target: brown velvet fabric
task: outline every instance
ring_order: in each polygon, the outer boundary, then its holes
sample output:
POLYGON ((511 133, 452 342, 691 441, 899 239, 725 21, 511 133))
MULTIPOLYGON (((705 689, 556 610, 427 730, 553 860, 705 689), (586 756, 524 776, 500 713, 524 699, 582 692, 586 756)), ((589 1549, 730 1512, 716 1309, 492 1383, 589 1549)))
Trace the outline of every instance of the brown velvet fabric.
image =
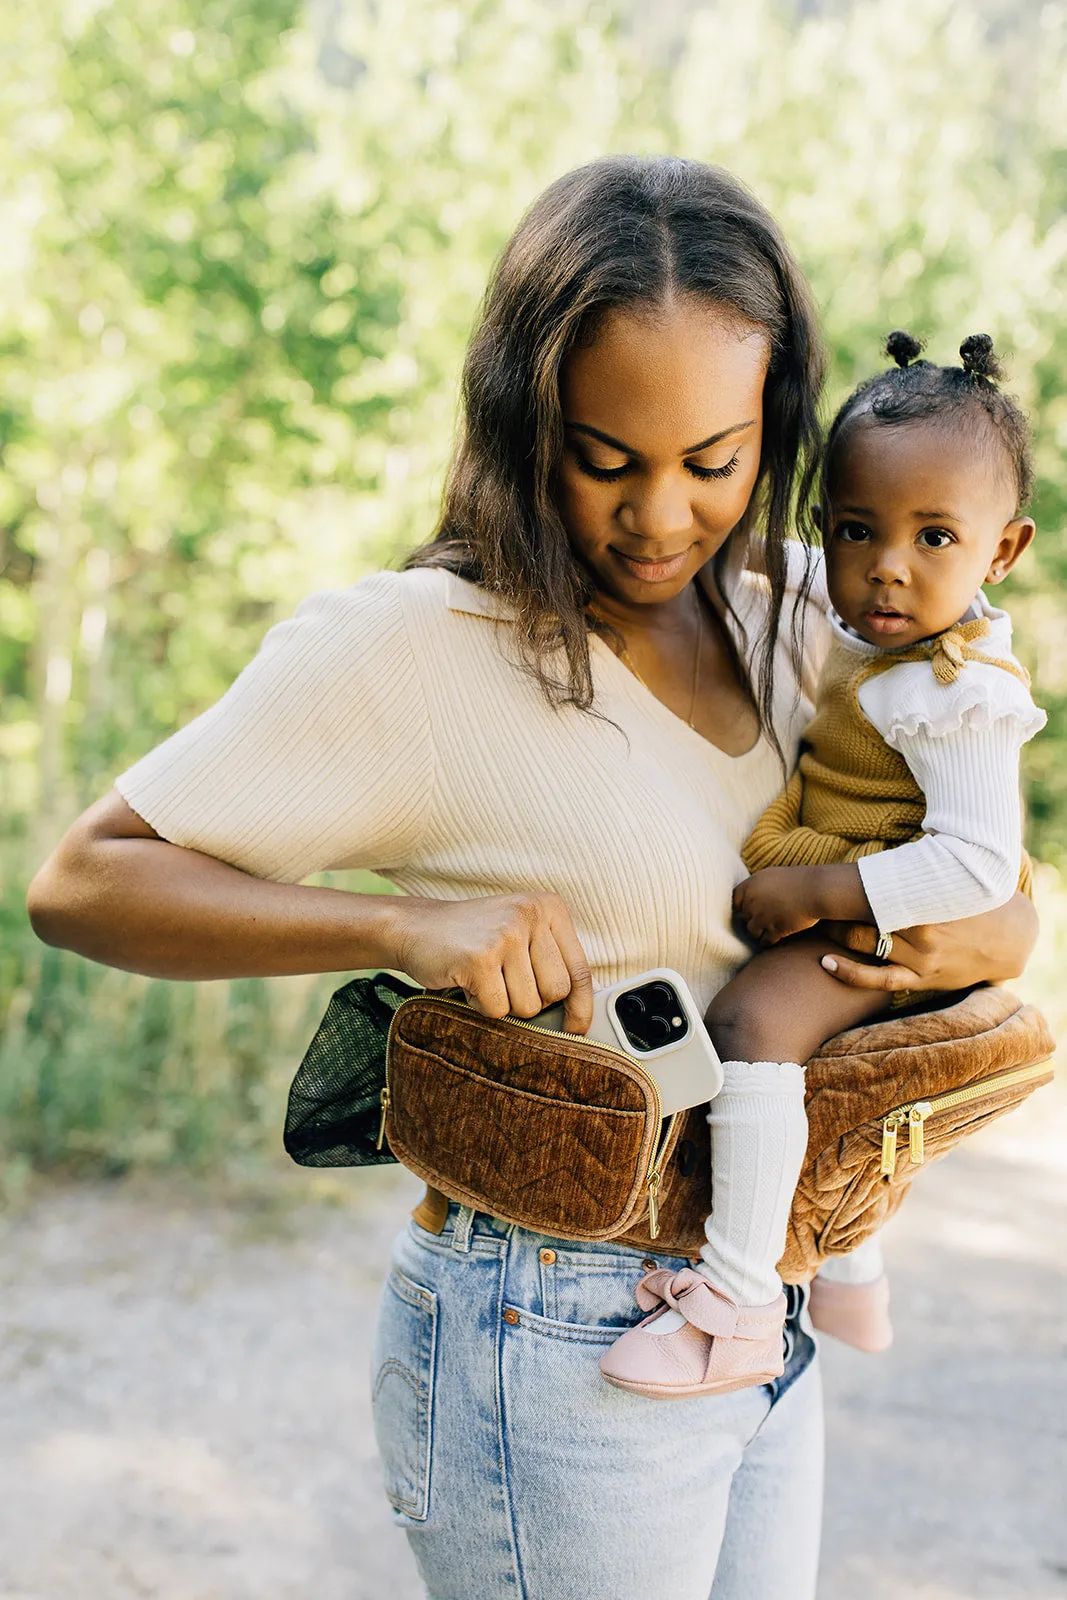
MULTIPOLYGON (((424 996, 405 1003, 395 1015, 390 1041, 388 1139, 395 1156, 427 1182, 432 1192, 419 1208, 425 1225, 440 1231, 443 1196, 551 1235, 578 1240, 612 1238, 659 1255, 695 1255, 704 1241, 703 1223, 710 1206, 710 1154, 705 1109, 697 1106, 675 1118, 660 1160, 660 1232, 654 1240, 649 1233, 646 1178, 663 1131, 644 1078, 622 1058, 576 1038, 552 1039, 509 1021, 487 1019, 454 1002, 424 996)), ((907 1129, 900 1135, 894 1176, 881 1176, 882 1121, 896 1107, 970 1086, 1049 1057, 1055 1047, 1041 1014, 1002 988, 983 988, 938 1011, 887 1017, 838 1035, 807 1066, 808 1147, 780 1269, 786 1282, 806 1281, 826 1256, 846 1252, 877 1229, 898 1207, 919 1168, 909 1162, 907 1129)), ((925 1162, 937 1159, 968 1133, 1018 1104, 1053 1074, 1048 1072, 932 1115, 924 1125, 925 1162)))
POLYGON ((387 1138, 396 1158, 450 1198, 539 1231, 575 1238, 610 1238, 629 1223, 642 1196, 660 1126, 654 1096, 640 1073, 622 1056, 577 1039, 557 1039, 511 1022, 485 1018, 456 1002, 428 996, 405 1002, 394 1015, 389 1041, 387 1138))
MULTIPOLYGON (((1042 1015, 1002 987, 981 988, 942 1010, 882 1018, 834 1037, 807 1063, 808 1148, 792 1209, 786 1249, 778 1268, 786 1282, 807 1281, 826 1256, 845 1253, 876 1231, 898 1207, 920 1167, 909 1163, 907 1130, 897 1136, 898 1156, 894 1176, 881 1176, 882 1120, 897 1106, 947 1093, 1050 1057, 1055 1046, 1042 1015)), ((661 1234, 654 1243, 641 1225, 629 1231, 625 1242, 665 1253, 695 1255, 704 1241, 703 1221, 709 1207, 707 1181, 681 1177, 677 1161, 668 1162, 661 1199, 661 1234)), ((1054 1073, 1050 1062, 1047 1074, 933 1116, 924 1125, 925 1164, 940 1157, 965 1135, 1015 1107, 1054 1073)), ((679 1136, 705 1151, 703 1174, 708 1172, 708 1136, 702 1108, 692 1109, 679 1136)))

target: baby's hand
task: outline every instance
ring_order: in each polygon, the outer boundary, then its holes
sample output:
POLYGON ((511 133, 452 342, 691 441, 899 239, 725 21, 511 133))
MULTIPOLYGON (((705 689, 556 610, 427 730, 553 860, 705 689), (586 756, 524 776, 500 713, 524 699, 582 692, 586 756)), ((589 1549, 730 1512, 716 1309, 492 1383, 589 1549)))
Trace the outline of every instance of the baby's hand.
POLYGON ((814 926, 821 918, 821 912, 811 905, 807 892, 811 888, 810 869, 803 866, 761 869, 737 886, 733 895, 733 911, 751 935, 770 945, 814 926))

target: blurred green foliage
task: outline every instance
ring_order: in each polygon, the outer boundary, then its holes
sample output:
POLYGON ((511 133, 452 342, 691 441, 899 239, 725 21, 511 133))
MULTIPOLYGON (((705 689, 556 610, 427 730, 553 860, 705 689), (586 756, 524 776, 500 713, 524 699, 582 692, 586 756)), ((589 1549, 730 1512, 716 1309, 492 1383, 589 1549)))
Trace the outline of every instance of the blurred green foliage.
POLYGON ((1012 383, 1033 413, 1039 439, 1038 549, 1007 595, 1051 728, 1027 753, 1033 845, 1049 861, 1067 859, 1067 811, 1059 801, 1067 743, 1067 620, 1060 587, 1067 568, 1065 283, 1067 166, 1060 102, 1067 59, 1067 7, 1053 2, 997 31, 959 0, 865 0, 810 9, 769 0, 674 7, 661 14, 579 0, 155 0, 42 0, 0 12, 0 799, 0 1112, 12 1147, 34 1161, 111 1168, 216 1158, 277 1135, 280 1087, 312 1023, 324 984, 170 986, 103 971, 35 946, 21 911, 25 880, 63 826, 117 771, 219 695, 273 621, 310 589, 351 582, 429 532, 454 422, 458 365, 490 264, 525 204, 558 172, 612 148, 671 151, 726 163, 752 184, 780 218, 816 288, 834 361, 834 397, 876 366, 885 330, 909 326, 947 360, 968 331, 990 331, 1011 355, 1012 383))

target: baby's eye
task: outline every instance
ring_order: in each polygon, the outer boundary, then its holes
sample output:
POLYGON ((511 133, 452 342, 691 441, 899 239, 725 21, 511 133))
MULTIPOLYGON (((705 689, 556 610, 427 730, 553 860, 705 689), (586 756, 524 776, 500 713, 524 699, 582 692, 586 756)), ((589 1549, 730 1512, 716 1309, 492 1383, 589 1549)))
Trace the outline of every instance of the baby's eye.
POLYGON ((849 521, 839 524, 835 532, 836 538, 842 542, 849 543, 862 543, 870 538, 870 531, 864 524, 849 521))
POLYGON ((940 549, 953 542, 953 537, 948 531, 941 529, 925 529, 920 533, 918 542, 926 548, 935 549, 940 549))

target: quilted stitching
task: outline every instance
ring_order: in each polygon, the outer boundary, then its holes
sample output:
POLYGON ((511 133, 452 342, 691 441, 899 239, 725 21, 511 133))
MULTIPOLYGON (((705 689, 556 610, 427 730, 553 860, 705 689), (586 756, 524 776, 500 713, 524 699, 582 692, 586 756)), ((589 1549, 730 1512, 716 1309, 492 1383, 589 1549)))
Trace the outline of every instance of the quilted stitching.
MULTIPOLYGON (((942 1010, 886 1018, 836 1036, 807 1065, 808 1150, 792 1208, 786 1250, 778 1268, 786 1282, 807 1281, 827 1255, 846 1253, 879 1229, 900 1205, 918 1170, 903 1153, 892 1179, 881 1176, 881 1121, 897 1105, 949 1092, 1049 1056, 1055 1047, 1042 1015, 1006 989, 981 988, 942 1010)), ((642 1224, 630 1229, 625 1242, 671 1254, 695 1255, 703 1242, 708 1190, 680 1178, 674 1166, 661 1194, 661 1235, 653 1242, 642 1224)), ((1051 1064, 1047 1076, 997 1092, 995 1097, 938 1114, 925 1127, 925 1162, 941 1158, 964 1136, 1017 1106, 1053 1074, 1051 1064)), ((708 1142, 701 1107, 689 1112, 679 1138, 708 1142)))
POLYGON ((570 1101, 532 1091, 527 1083, 560 1085, 559 1073, 544 1075, 536 1058, 528 1073, 524 1039, 511 1046, 506 1069, 489 1094, 485 1069, 478 1073, 457 1066, 441 1054, 414 1046, 411 1035, 420 1031, 413 1017, 400 1044, 392 1046, 389 1139, 393 1150, 407 1166, 454 1197, 551 1231, 606 1236, 625 1222, 647 1164, 648 1123, 644 1109, 585 1111, 570 1101))

